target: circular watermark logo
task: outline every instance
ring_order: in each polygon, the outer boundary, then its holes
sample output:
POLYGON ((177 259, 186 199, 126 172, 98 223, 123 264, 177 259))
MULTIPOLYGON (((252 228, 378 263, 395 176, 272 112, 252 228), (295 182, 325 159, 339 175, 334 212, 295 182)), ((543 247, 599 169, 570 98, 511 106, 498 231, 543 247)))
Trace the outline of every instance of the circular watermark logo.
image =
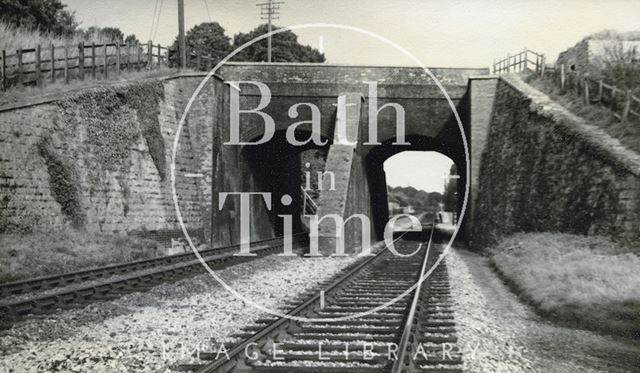
MULTIPOLYGON (((385 303, 365 311, 334 318, 309 318, 286 314, 263 306, 241 294, 230 286, 208 265, 195 246, 185 226, 178 200, 176 185, 176 166, 175 161, 179 145, 180 136, 188 114, 195 100, 207 83, 221 67, 241 51, 255 43, 277 34, 288 31, 306 29, 334 29, 355 32, 368 36, 396 49, 411 60, 427 74, 439 89, 445 98, 452 111, 460 131, 465 155, 466 176, 470 174, 470 162, 468 146, 465 130, 454 103, 439 80, 417 57, 398 44, 378 34, 364 29, 349 25, 326 23, 312 23, 291 26, 274 30, 269 33, 258 36, 233 51, 223 59, 207 74, 191 96, 180 118, 173 143, 172 152, 172 160, 170 166, 170 180, 174 207, 180 227, 193 253, 212 277, 226 290, 242 301, 264 312, 275 316, 303 322, 333 322, 357 318, 372 314, 392 305, 412 292, 425 281, 444 259, 459 232, 467 207, 470 187, 469 182, 469 177, 465 178, 465 191, 460 215, 454 231, 441 254, 430 268, 424 272, 423 276, 414 284, 401 294, 385 303)), ((216 222, 211 221, 212 228, 216 222)), ((270 65, 264 65, 265 69, 270 65)))

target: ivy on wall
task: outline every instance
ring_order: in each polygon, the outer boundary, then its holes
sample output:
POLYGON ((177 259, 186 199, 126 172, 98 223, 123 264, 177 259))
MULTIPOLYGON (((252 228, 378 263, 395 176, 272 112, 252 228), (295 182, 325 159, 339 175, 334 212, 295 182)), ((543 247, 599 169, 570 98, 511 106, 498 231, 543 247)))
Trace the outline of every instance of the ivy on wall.
POLYGON ((51 192, 55 200, 61 207, 62 212, 74 226, 79 227, 84 224, 85 218, 81 208, 78 186, 79 184, 77 175, 71 163, 65 160, 57 152, 52 143, 51 139, 47 137, 42 139, 37 145, 38 152, 45 162, 49 177, 49 183, 51 192))
POLYGON ((145 139, 152 159, 162 180, 166 175, 166 160, 165 149, 159 121, 159 102, 164 99, 164 91, 162 83, 158 81, 133 84, 113 88, 109 87, 98 89, 92 92, 60 101, 59 103, 68 118, 77 129, 79 125, 85 127, 87 144, 93 147, 93 152, 101 170, 127 172, 130 166, 130 152, 140 135, 145 139))
MULTIPOLYGON (((160 81, 148 81, 113 87, 103 87, 57 101, 63 115, 52 120, 59 124, 55 126, 56 139, 62 142, 64 138, 75 138, 70 144, 70 153, 80 156, 78 166, 85 170, 81 178, 69 167, 74 162, 65 162, 55 151, 51 139, 44 139, 38 146, 39 152, 45 160, 50 176, 50 183, 55 199, 62 207, 63 213, 76 225, 81 225, 84 218, 81 213, 79 198, 81 186, 80 181, 87 181, 90 196, 96 191, 107 190, 109 182, 106 171, 120 172, 116 178, 123 196, 123 213, 125 217, 128 213, 131 188, 127 183, 127 176, 132 164, 131 151, 136 148, 141 136, 146 143, 151 157, 161 179, 166 177, 166 158, 164 141, 159 120, 160 110, 160 103, 164 98, 164 84, 160 81)), ((110 198, 106 198, 105 209, 109 203, 110 198)))
POLYGON ((160 101, 164 99, 164 86, 160 83, 154 84, 142 84, 127 88, 125 95, 125 99, 128 104, 136 110, 138 119, 141 126, 140 130, 148 147, 150 155, 162 180, 166 178, 166 163, 165 144, 163 139, 159 122, 160 108, 160 101))

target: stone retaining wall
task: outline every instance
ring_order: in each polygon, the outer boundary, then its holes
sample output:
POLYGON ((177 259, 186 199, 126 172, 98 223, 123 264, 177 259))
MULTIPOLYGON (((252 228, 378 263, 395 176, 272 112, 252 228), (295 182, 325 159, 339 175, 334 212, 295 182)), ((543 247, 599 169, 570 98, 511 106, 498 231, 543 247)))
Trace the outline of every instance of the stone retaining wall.
POLYGON ((480 167, 477 197, 474 203, 472 240, 475 247, 482 247, 492 243, 500 236, 517 232, 554 231, 579 234, 600 234, 637 244, 640 237, 640 156, 628 150, 600 129, 588 124, 515 76, 505 76, 498 81, 488 135, 480 167))

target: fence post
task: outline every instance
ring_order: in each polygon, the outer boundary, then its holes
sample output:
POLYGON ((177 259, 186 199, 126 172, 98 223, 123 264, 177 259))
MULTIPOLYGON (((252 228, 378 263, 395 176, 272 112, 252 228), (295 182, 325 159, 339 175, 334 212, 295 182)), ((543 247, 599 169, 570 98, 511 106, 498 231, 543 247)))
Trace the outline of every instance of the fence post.
POLYGON ((136 42, 135 46, 136 50, 136 71, 140 71, 140 70, 141 50, 139 42, 136 42))
POLYGON ((159 43, 157 46, 158 60, 157 58, 158 64, 158 69, 160 69, 162 64, 161 46, 159 43))
POLYGON ((540 69, 541 77, 543 80, 545 76, 546 62, 546 58, 544 54, 543 53, 540 57, 540 69))
POLYGON ((41 70, 41 47, 39 43, 36 47, 35 56, 35 66, 36 84, 38 87, 42 87, 41 70))
POLYGON ((130 55, 131 53, 130 46, 126 41, 124 44, 124 48, 126 52, 126 71, 129 72, 130 70, 130 55))
POLYGON ((147 48, 147 52, 148 56, 147 60, 147 70, 151 70, 153 61, 152 58, 153 48, 152 41, 148 41, 147 48))
POLYGON ((92 54, 91 58, 92 64, 92 76, 95 80, 96 74, 96 67, 95 48, 95 42, 92 42, 91 48, 92 54))
POLYGON ((84 42, 80 42, 78 45, 78 72, 79 78, 82 82, 83 81, 85 76, 84 71, 84 51, 85 47, 84 46, 84 42))
POLYGON ((588 77, 583 79, 584 89, 584 98, 585 104, 589 105, 590 103, 590 89, 588 77))
POLYGON ((598 103, 600 104, 602 103, 603 89, 603 81, 601 78, 598 83, 598 103))
POLYGON ((510 73, 510 64, 511 66, 510 62, 511 58, 510 54, 507 54, 506 67, 507 74, 509 71, 510 73))
POLYGON ((64 48, 64 57, 65 61, 64 68, 64 78, 65 84, 69 84, 69 65, 68 52, 68 48, 66 45, 64 48))
POLYGON ((561 88, 564 92, 566 81, 565 68, 565 64, 564 63, 560 65, 560 78, 561 88))
POLYGON ((116 76, 118 79, 120 75, 121 65, 121 57, 120 42, 118 41, 116 41, 116 76))
POLYGON ((103 53, 104 59, 103 63, 104 67, 104 71, 103 73, 105 81, 108 77, 108 44, 106 43, 104 43, 104 48, 103 53))
POLYGON ((51 82, 54 83, 56 79, 55 74, 55 47, 53 43, 51 43, 50 50, 50 56, 51 74, 50 79, 51 77, 51 82))
POLYGON ((2 78, 0 82, 0 90, 5 90, 7 85, 6 70, 7 70, 6 57, 6 51, 2 49, 1 55, 2 61, 0 65, 0 71, 2 78))
POLYGON ((23 84, 23 56, 22 49, 18 49, 17 52, 17 60, 18 58, 17 65, 17 70, 18 68, 17 76, 17 80, 19 84, 23 84))
POLYGON ((625 123, 628 117, 628 116, 630 109, 631 103, 632 91, 628 88, 625 97, 625 101, 622 113, 621 119, 622 123, 625 123))
POLYGON ((524 70, 527 70, 528 66, 528 49, 525 48, 524 53, 524 70))

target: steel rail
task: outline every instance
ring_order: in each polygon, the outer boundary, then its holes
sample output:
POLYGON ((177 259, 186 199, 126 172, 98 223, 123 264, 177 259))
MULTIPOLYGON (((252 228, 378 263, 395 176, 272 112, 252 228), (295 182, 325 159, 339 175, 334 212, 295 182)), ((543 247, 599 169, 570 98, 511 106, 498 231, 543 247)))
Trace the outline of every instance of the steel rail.
POLYGON ((413 299, 407 318, 400 341, 398 345, 398 356, 393 365, 390 373, 401 373, 406 365, 407 354, 409 353, 409 345, 413 331, 414 319, 416 316, 416 312, 419 302, 424 281, 421 280, 427 270, 427 266, 430 258, 430 250, 432 242, 434 230, 434 225, 432 225, 431 231, 427 247, 425 256, 418 278, 419 283, 414 292, 413 299))
MULTIPOLYGON (((287 317, 280 317, 275 321, 261 329, 251 336, 232 348, 228 353, 229 359, 221 358, 208 363, 199 369, 196 373, 213 373, 238 357, 250 343, 253 343, 267 336, 285 323, 291 320, 287 317)), ((345 283, 367 265, 380 258, 388 251, 387 245, 374 256, 370 256, 354 267, 345 274, 331 283, 324 291, 326 293, 345 283)), ((314 295, 296 307, 286 313, 287 316, 294 316, 305 310, 319 300, 320 295, 317 291, 314 295)), ((404 233, 393 241, 394 243, 403 237, 406 233, 404 233)))
MULTIPOLYGON (((202 264, 199 259, 193 259, 186 261, 178 262, 170 265, 152 269, 138 273, 131 273, 98 283, 66 290, 62 290, 48 294, 36 294, 35 296, 10 302, 0 303, 0 328, 10 325, 23 316, 39 311, 44 311, 61 306, 68 306, 75 303, 99 300, 106 298, 113 298, 116 293, 128 292, 142 288, 154 286, 159 283, 186 276, 200 268, 202 264)), ((252 253, 259 254, 255 257, 240 257, 229 252, 217 253, 203 258, 205 262, 218 264, 223 268, 233 264, 263 257, 260 254, 268 254, 283 245, 270 245, 252 249, 252 253)), ((282 236, 281 238, 259 241, 263 243, 269 241, 282 240, 282 236)))
MULTIPOLYGON (((169 265, 187 261, 194 258, 192 252, 177 254, 154 258, 133 261, 60 274, 39 277, 31 279, 9 282, 0 284, 0 297, 23 294, 32 291, 46 290, 69 285, 74 283, 102 278, 147 269, 161 265, 169 265)), ((203 257, 218 253, 222 253, 233 250, 241 246, 238 244, 206 249, 199 252, 203 257)), ((258 245, 282 240, 282 236, 273 238, 251 242, 252 245, 258 245)), ((302 237, 305 233, 294 234, 293 237, 302 237)))

